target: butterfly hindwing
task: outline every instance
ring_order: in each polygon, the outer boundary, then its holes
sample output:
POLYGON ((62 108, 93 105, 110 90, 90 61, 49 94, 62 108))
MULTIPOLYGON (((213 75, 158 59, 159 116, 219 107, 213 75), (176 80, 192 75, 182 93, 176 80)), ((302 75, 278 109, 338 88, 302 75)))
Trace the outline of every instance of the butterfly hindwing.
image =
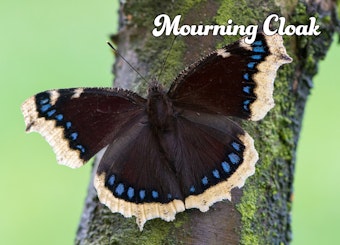
POLYGON ((168 93, 174 104, 179 107, 198 111, 216 113, 221 113, 227 116, 236 116, 240 118, 254 120, 262 119, 265 115, 274 105, 273 96, 273 84, 277 70, 282 64, 291 62, 291 58, 287 55, 283 44, 282 37, 278 35, 268 36, 258 33, 255 41, 251 44, 246 44, 244 38, 234 43, 217 50, 186 69, 180 74, 172 85, 168 93))
POLYGON ((138 224, 141 230, 144 224, 147 220, 159 217, 165 220, 170 221, 174 219, 176 213, 184 211, 184 197, 173 166, 168 160, 156 137, 147 122, 147 118, 142 118, 108 147, 98 167, 97 174, 95 178, 95 185, 100 201, 105 204, 114 212, 119 212, 126 217, 136 216, 138 224))
POLYGON ((174 140, 167 142, 171 144, 168 148, 170 155, 175 156, 174 163, 185 198, 185 204, 186 208, 197 208, 203 211, 207 211, 211 205, 218 201, 225 199, 231 199, 231 189, 235 187, 243 187, 245 179, 255 172, 255 164, 258 159, 258 155, 254 147, 253 140, 244 130, 224 116, 184 111, 177 121, 177 128, 180 133, 174 136, 174 140))
POLYGON ((67 89, 51 90, 40 93, 26 100, 22 106, 22 109, 27 127, 27 131, 36 131, 43 135, 55 151, 59 163, 72 167, 80 167, 100 150, 114 140, 124 128, 128 126, 130 122, 144 113, 144 99, 133 93, 122 90, 106 88, 78 88, 76 89, 67 89))

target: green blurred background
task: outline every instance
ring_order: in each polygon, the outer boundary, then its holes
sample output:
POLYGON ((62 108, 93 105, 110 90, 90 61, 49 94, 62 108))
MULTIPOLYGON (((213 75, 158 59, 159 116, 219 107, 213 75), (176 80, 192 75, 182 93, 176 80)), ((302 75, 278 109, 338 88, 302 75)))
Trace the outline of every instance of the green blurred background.
MULTIPOLYGON (((39 0, 27 1, 2 1, 0 7, 0 67, 1 89, 0 103, 2 115, 1 120, 0 148, 2 160, 0 175, 0 244, 26 245, 37 244, 62 245, 73 244, 85 197, 90 173, 90 165, 74 170, 56 164, 55 155, 47 143, 36 133, 27 135, 24 131, 24 122, 19 107, 24 100, 38 92, 53 88, 92 86, 112 86, 111 66, 113 59, 111 51, 105 42, 117 27, 117 17, 118 1, 107 0, 98 2, 92 1, 43 1, 39 0)), ((339 70, 340 54, 340 47, 334 43, 325 61, 320 64, 320 71, 314 81, 315 85, 308 103, 299 146, 295 179, 295 188, 293 214, 294 245, 309 244, 340 244, 340 193, 338 189, 340 185, 340 156, 339 151, 340 126, 340 110, 336 101, 340 88, 340 76, 335 73, 339 70)))

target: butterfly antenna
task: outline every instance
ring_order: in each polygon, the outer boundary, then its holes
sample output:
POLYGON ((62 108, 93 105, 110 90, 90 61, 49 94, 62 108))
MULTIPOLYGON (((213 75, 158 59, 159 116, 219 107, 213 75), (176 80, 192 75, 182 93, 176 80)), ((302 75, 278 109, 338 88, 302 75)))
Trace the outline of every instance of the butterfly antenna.
POLYGON ((127 63, 130 67, 132 69, 147 83, 149 82, 145 79, 145 77, 141 75, 139 71, 130 64, 118 51, 108 40, 107 43, 113 51, 127 63))
POLYGON ((171 51, 177 37, 176 35, 175 38, 174 38, 168 51, 166 57, 163 62, 162 65, 160 72, 158 76, 157 81, 160 81, 161 75, 162 75, 165 68, 166 63, 169 56, 170 52, 171 51))

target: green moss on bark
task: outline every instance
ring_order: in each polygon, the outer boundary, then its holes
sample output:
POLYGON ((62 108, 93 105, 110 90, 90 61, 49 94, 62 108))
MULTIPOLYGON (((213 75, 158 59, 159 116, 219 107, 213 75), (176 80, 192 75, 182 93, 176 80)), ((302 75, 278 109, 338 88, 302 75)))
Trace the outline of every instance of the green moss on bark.
MULTIPOLYGON (((294 116, 294 100, 286 99, 290 97, 291 85, 285 78, 292 76, 293 70, 293 66, 285 66, 280 70, 275 82, 275 87, 274 96, 277 106, 269 113, 265 119, 260 122, 243 123, 248 132, 255 138, 255 145, 260 155, 260 159, 256 167, 256 174, 250 178, 243 189, 243 194, 240 202, 237 206, 237 210, 241 213, 241 220, 242 224, 240 244, 272 244, 275 236, 279 225, 277 221, 281 219, 274 213, 267 213, 270 209, 260 205, 268 205, 273 200, 263 200, 274 198, 280 203, 276 204, 284 216, 281 226, 286 227, 289 223, 289 218, 285 212, 289 213, 291 205, 285 201, 290 198, 282 195, 289 195, 291 190, 281 190, 286 186, 282 182, 286 181, 290 176, 290 166, 292 159, 294 134, 293 129, 289 127, 290 121, 288 118, 294 116), (266 228, 269 221, 277 228, 271 229, 266 228), (272 159, 278 159, 274 163, 272 159)), ((261 24, 268 15, 278 9, 271 1, 267 1, 269 12, 264 12, 262 6, 258 11, 250 4, 245 1, 241 1, 236 4, 232 1, 224 1, 219 9, 216 18, 217 24, 225 24, 227 19, 232 19, 235 24, 261 24)), ((285 241, 290 240, 286 237, 285 241)))

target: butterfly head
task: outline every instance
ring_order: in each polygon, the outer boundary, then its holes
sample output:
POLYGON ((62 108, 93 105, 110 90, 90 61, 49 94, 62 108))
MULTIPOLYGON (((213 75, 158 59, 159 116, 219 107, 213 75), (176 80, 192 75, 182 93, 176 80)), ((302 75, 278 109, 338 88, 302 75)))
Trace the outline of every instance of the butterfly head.
POLYGON ((148 94, 150 97, 150 94, 159 92, 160 91, 164 91, 164 90, 163 86, 159 83, 157 79, 153 78, 152 79, 148 84, 148 94))

